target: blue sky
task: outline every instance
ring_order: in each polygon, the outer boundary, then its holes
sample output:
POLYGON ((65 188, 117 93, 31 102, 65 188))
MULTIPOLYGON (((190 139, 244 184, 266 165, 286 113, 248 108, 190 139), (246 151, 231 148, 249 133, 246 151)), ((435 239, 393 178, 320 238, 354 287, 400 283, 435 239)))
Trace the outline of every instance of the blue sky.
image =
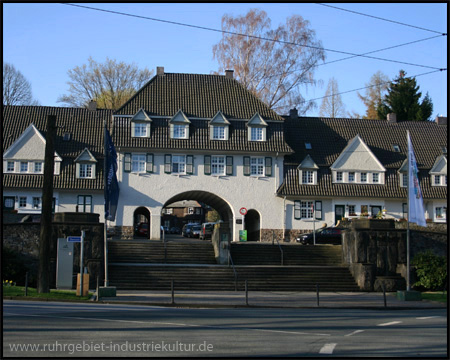
MULTIPOLYGON (((56 3, 3 3, 3 61, 13 64, 32 84, 33 96, 44 106, 62 106, 56 99, 67 92, 68 70, 86 63, 90 55, 98 62, 103 62, 107 57, 155 70, 157 66, 163 66, 166 72, 207 74, 218 69, 218 64, 212 57, 212 47, 222 38, 220 33, 73 7, 56 3)), ((389 50, 374 53, 370 56, 414 64, 410 65, 358 57, 318 67, 314 75, 323 85, 301 90, 305 99, 317 99, 317 109, 309 112, 306 116, 317 116, 329 80, 332 76, 337 80, 340 92, 344 92, 365 87, 374 73, 380 70, 393 80, 402 68, 411 76, 428 73, 437 68, 447 68, 447 36, 441 36, 437 33, 339 10, 312 3, 226 3, 197 4, 151 3, 83 3, 83 5, 216 29, 220 29, 222 14, 243 15, 251 8, 266 10, 274 28, 292 14, 298 14, 308 21, 324 48, 358 54, 437 36, 436 38, 389 50)), ((447 32, 447 3, 329 3, 331 5, 443 33, 447 32)), ((423 95, 428 92, 433 102, 433 118, 438 114, 447 116, 447 70, 416 77, 423 95)), ((355 91, 341 95, 347 111, 364 114, 366 109, 355 91)), ((327 63, 348 56, 327 50, 327 63)))

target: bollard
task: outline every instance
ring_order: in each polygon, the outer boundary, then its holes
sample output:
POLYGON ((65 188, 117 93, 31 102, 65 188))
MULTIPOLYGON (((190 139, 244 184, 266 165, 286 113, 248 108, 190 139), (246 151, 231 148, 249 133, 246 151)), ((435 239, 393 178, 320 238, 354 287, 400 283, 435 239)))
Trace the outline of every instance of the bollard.
POLYGON ((99 275, 97 275, 97 279, 96 290, 96 300, 98 303, 99 299, 99 275))
POLYGON ((175 304, 174 291, 174 281, 172 278, 171 283, 171 304, 175 304))
POLYGON ((28 272, 26 272, 25 285, 25 296, 29 295, 28 294, 28 272))
POLYGON ((385 284, 383 283, 381 284, 383 293, 384 304, 384 307, 387 307, 386 298, 385 284))
POLYGON ((245 280, 245 296, 246 306, 250 305, 248 303, 248 280, 245 280))
POLYGON ((319 296, 319 284, 316 284, 316 289, 317 303, 317 307, 321 306, 320 305, 319 296))

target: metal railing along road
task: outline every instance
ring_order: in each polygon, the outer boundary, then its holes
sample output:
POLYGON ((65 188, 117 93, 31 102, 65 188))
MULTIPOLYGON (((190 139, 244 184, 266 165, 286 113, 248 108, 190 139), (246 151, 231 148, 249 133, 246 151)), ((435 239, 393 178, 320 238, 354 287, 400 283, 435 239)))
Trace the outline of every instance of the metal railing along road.
POLYGON ((275 239, 278 245, 281 255, 281 265, 284 266, 284 252, 279 241, 277 237, 276 238, 273 230, 272 232, 273 236, 272 239, 272 243, 274 246, 274 239, 275 239))

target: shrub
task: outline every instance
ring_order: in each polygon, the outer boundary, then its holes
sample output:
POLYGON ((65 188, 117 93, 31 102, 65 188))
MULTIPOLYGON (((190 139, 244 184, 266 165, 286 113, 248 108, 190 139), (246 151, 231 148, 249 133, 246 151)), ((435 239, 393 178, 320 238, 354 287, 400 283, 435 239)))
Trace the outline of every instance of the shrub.
POLYGON ((2 278, 5 279, 11 280, 16 283, 21 285, 25 285, 25 280, 26 272, 29 272, 29 286, 35 286, 37 280, 36 276, 37 272, 37 265, 36 261, 29 256, 25 255, 13 250, 5 245, 2 250, 2 278))
POLYGON ((441 290, 446 287, 447 277, 447 258, 443 256, 437 256, 430 250, 417 254, 412 261, 412 265, 414 265, 418 281, 414 285, 430 290, 441 290))

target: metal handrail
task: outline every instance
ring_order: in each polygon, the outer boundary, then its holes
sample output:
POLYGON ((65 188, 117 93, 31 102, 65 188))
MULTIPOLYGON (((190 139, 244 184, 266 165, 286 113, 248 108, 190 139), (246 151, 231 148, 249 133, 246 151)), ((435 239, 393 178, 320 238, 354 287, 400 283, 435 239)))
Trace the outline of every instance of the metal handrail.
POLYGON ((231 252, 231 246, 229 246, 228 251, 228 266, 230 266, 230 262, 231 263, 234 275, 235 283, 235 291, 237 291, 237 283, 238 275, 236 270, 235 267, 234 263, 232 259, 231 252))
POLYGON ((278 238, 274 236, 274 230, 273 233, 273 240, 274 238, 277 242, 279 249, 281 253, 281 265, 284 266, 284 252, 282 248, 280 243, 279 242, 278 238))

